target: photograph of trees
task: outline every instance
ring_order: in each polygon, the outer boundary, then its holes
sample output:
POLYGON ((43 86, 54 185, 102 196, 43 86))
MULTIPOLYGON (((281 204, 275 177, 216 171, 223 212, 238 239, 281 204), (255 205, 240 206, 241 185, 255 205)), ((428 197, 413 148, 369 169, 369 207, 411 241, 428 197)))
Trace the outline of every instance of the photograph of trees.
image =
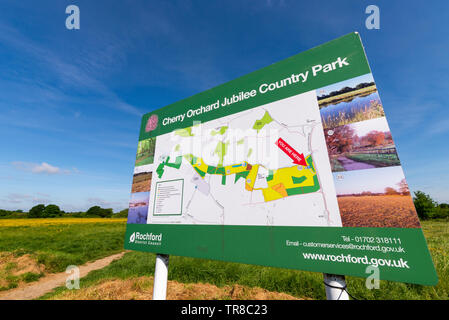
POLYGON ((156 142, 156 138, 150 138, 145 140, 139 141, 138 146, 136 158, 135 166, 140 166, 148 164, 152 164, 154 161, 154 155, 156 142))
POLYGON ((341 126, 330 129, 325 129, 325 136, 332 169, 333 172, 344 171, 357 170, 400 165, 400 163, 392 137, 385 118, 374 119, 341 126))

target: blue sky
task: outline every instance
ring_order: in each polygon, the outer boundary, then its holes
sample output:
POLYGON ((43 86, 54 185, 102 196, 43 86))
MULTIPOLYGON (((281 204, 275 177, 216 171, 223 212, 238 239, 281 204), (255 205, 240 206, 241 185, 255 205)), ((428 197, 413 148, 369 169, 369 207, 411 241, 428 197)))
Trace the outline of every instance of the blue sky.
POLYGON ((365 9, 372 1, 233 1, 79 1, 31 1, 1 0, 0 8, 0 208, 27 210, 36 203, 56 203, 66 210, 83 210, 96 204, 117 210, 127 207, 141 115, 278 61, 353 31, 360 32, 406 176, 412 190, 423 190, 439 201, 448 201, 449 123, 447 96, 449 89, 449 1, 432 1, 432 5, 421 1, 375 1, 381 12, 380 30, 366 30, 365 25, 365 9), (78 5, 81 12, 81 30, 65 29, 65 7, 70 4, 78 5))

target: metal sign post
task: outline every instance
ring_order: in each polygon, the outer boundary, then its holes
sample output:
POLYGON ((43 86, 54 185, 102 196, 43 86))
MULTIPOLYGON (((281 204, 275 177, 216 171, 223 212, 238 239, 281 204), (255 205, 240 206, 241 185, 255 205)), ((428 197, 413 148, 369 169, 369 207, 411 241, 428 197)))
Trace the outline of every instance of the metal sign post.
POLYGON ((154 278, 153 295, 153 300, 166 300, 167 286, 168 273, 168 269, 169 255, 157 254, 156 258, 154 278))
POLYGON ((341 275, 323 273, 324 279, 324 283, 326 292, 326 296, 327 300, 349 300, 349 296, 346 290, 346 284, 345 277, 341 275))

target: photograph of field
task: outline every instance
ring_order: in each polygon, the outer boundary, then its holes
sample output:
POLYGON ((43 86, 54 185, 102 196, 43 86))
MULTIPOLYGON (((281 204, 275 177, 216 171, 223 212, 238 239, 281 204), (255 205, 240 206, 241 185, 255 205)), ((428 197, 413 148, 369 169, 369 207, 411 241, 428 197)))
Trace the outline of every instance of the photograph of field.
POLYGON ((140 166, 144 165, 151 164, 154 162, 154 155, 156 142, 156 138, 150 138, 145 140, 139 141, 137 150, 135 166, 140 166))
POLYGON ((138 192, 136 193, 132 193, 129 205, 128 218, 127 224, 147 224, 148 204, 149 200, 150 192, 138 192))
POLYGON ((144 192, 149 192, 151 188, 152 172, 138 172, 140 173, 135 173, 133 176, 132 189, 131 193, 144 192))
POLYGON ((379 167, 398 166, 400 163, 388 124, 385 117, 374 119, 350 124, 324 130, 331 166, 333 172, 356 170, 377 168, 379 167))
POLYGON ((320 109, 321 117, 324 128, 330 128, 352 123, 386 116, 383 109, 372 74, 368 74, 354 78, 325 87, 317 89, 317 96, 320 109))
POLYGON ((406 228, 419 228, 420 224, 410 193, 409 189, 401 167, 397 167, 380 168, 365 170, 352 171, 340 173, 334 173, 334 178, 337 194, 341 218, 344 227, 383 227, 406 228))

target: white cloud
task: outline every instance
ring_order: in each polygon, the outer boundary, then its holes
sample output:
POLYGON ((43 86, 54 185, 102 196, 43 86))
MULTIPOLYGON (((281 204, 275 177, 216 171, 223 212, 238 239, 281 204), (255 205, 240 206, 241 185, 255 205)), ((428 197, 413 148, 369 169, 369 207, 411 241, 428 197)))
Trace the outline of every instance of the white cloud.
POLYGON ((37 192, 33 194, 11 193, 10 193, 2 198, 3 203, 8 203, 12 205, 22 205, 23 209, 28 210, 27 207, 38 203, 42 203, 47 204, 51 202, 49 198, 50 197, 48 194, 44 194, 39 192, 37 192))
POLYGON ((15 161, 17 162, 12 162, 12 165, 17 169, 23 171, 30 172, 36 174, 47 174, 51 175, 60 174, 65 174, 76 173, 80 172, 75 168, 73 170, 63 169, 60 168, 52 165, 46 162, 38 163, 15 161))
POLYGON ((45 162, 43 162, 39 165, 34 165, 32 169, 30 170, 34 173, 40 173, 57 174, 61 172, 60 168, 53 166, 45 162))

